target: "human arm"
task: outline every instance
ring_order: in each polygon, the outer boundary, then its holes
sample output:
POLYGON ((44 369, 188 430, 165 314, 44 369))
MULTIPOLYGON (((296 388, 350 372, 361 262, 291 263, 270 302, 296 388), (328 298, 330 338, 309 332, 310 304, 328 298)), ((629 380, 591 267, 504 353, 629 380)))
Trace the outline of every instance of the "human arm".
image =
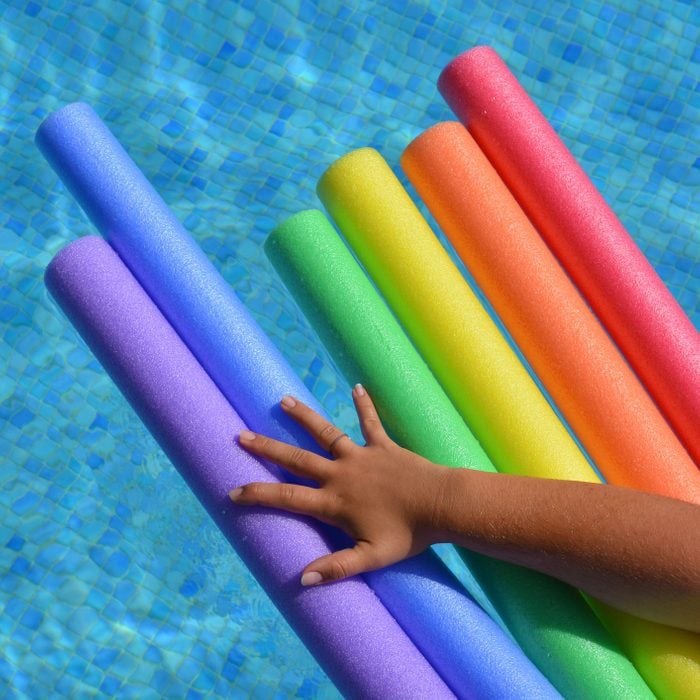
POLYGON ((282 408, 310 432, 324 449, 333 449, 334 461, 258 435, 249 440, 244 433, 239 440, 246 449, 319 483, 319 488, 288 484, 250 484, 232 493, 235 503, 266 505, 306 514, 339 527, 356 540, 356 547, 336 552, 308 564, 301 581, 308 585, 337 579, 390 564, 418 553, 435 542, 451 542, 487 555, 529 567, 561 579, 615 607, 638 616, 700 632, 700 506, 619 487, 487 473, 436 465, 397 445, 385 433, 369 395, 359 386, 352 392, 367 446, 356 445, 336 428, 298 401, 283 400, 282 408))

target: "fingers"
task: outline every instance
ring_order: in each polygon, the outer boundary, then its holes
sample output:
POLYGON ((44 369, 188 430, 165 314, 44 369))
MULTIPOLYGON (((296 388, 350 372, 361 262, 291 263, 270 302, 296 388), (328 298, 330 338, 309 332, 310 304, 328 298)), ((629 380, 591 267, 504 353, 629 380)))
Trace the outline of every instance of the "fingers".
POLYGON ((297 476, 310 478, 321 483, 327 478, 331 462, 320 456, 296 446, 281 442, 248 430, 243 430, 239 435, 239 442, 246 450, 277 464, 284 467, 297 476))
POLYGON ((385 565, 390 562, 378 562, 372 546, 365 542, 360 542, 355 547, 338 551, 315 560, 305 568, 301 581, 302 585, 307 586, 333 581, 341 580, 354 575, 385 565))
POLYGON ((330 500, 322 490, 310 487, 286 483, 276 483, 254 482, 230 491, 229 497, 238 505, 256 505, 272 507, 300 514, 312 516, 324 522, 332 524, 335 516, 330 500))
POLYGON ((376 443, 388 438, 377 412, 373 402, 369 395, 361 384, 357 384, 353 389, 352 394, 360 422, 362 432, 365 439, 368 444, 376 443))
POLYGON ((356 447, 351 439, 342 431, 303 403, 290 396, 285 396, 281 403, 282 408, 313 436, 317 443, 326 451, 330 453, 335 457, 342 457, 356 447))

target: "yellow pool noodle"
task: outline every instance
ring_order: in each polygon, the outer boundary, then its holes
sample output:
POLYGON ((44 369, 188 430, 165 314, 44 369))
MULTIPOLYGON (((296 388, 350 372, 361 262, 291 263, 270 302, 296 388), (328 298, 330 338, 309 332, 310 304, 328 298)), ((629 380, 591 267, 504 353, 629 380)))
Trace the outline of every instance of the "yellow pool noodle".
POLYGON ((375 149, 361 148, 335 161, 322 176, 318 184, 319 197, 445 390, 498 470, 523 475, 597 482, 598 478, 578 447, 447 253, 382 156, 375 149))

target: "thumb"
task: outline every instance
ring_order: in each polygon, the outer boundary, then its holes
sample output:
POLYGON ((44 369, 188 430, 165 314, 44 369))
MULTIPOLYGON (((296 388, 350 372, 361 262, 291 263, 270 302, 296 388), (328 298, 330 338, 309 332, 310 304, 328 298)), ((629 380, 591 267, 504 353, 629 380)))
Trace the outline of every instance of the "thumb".
POLYGON ((315 560, 305 568, 301 580, 302 586, 310 586, 331 581, 341 580, 377 567, 372 551, 372 546, 365 542, 360 542, 352 548, 343 549, 315 560))

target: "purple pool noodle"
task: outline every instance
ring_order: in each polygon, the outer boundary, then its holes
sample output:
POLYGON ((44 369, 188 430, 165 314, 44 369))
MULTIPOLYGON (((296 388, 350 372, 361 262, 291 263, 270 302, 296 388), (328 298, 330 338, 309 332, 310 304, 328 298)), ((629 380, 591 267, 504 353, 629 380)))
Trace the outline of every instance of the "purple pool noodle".
MULTIPOLYGON (((72 104, 47 117, 37 133, 37 144, 104 236, 108 239, 250 429, 318 451, 314 442, 281 412, 278 406, 282 394, 293 394, 323 415, 321 407, 236 297, 228 285, 101 120, 87 104, 72 104)), ((550 685, 518 648, 478 606, 437 558, 426 553, 412 561, 366 575, 378 596, 456 693, 493 697, 501 694, 505 684, 544 698, 554 693, 550 685), (501 672, 495 675, 482 658, 488 653, 501 672)), ((334 544, 348 545, 345 539, 333 539, 334 544)))
POLYGON ((304 590, 299 583, 300 572, 310 559, 331 551, 319 529, 305 518, 267 509, 234 507, 227 495, 230 489, 250 481, 275 481, 269 469, 239 448, 234 437, 246 426, 112 248, 99 237, 85 237, 64 248, 53 260, 46 272, 47 287, 180 472, 184 479, 302 640, 344 695, 359 698, 447 698, 453 695, 372 592, 359 578, 304 590))

